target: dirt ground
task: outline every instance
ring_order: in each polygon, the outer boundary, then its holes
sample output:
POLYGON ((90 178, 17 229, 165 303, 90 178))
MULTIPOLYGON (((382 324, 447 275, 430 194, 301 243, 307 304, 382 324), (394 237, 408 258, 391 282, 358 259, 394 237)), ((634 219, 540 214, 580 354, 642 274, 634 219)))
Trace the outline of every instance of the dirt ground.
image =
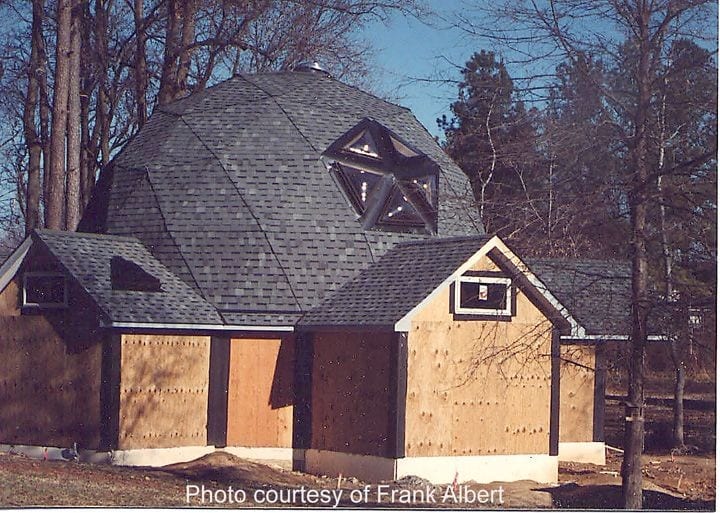
MULTIPOLYGON (((354 507, 464 508, 543 509, 551 508, 592 509, 621 508, 620 453, 609 451, 606 466, 570 463, 561 463, 558 485, 548 486, 528 481, 489 484, 463 483, 454 488, 450 485, 434 486, 417 478, 408 478, 388 485, 378 497, 378 483, 370 484, 368 496, 363 496, 365 484, 355 480, 322 478, 238 458, 227 453, 217 452, 192 462, 169 466, 160 469, 117 467, 84 463, 34 460, 18 455, 0 454, 0 507, 57 506, 132 506, 155 507, 208 506, 241 507, 325 506, 354 507), (295 491, 295 497, 273 497, 271 490, 295 491), (198 496, 187 496, 188 491, 198 491, 198 496), (204 485, 206 502, 200 501, 204 485)), ((644 462, 644 496, 646 508, 672 510, 715 510, 715 448, 716 444, 714 386, 711 394, 698 392, 699 409, 686 409, 686 437, 693 454, 674 455, 667 445, 672 410, 660 404, 646 407, 647 432, 644 462)), ((611 400, 607 402, 605 434, 608 445, 617 447, 622 445, 623 425, 623 408, 618 401, 611 400)))
MULTIPOLYGON (((267 490, 324 490, 338 494, 337 505, 344 508, 357 506, 366 507, 509 508, 535 509, 556 508, 620 508, 620 457, 611 455, 606 466, 566 463, 561 465, 559 486, 547 486, 527 481, 482 485, 467 482, 454 489, 450 485, 431 487, 435 493, 429 495, 421 479, 406 479, 389 485, 384 496, 377 497, 378 484, 371 485, 369 495, 357 504, 351 500, 353 490, 361 494, 365 483, 343 480, 321 478, 241 459, 226 453, 218 452, 192 462, 170 466, 160 469, 116 467, 83 463, 33 460, 19 455, 0 455, 0 507, 55 506, 135 506, 152 507, 219 506, 231 507, 334 506, 334 496, 325 503, 313 503, 303 495, 288 499, 291 503, 265 502, 267 490), (187 497, 188 490, 200 492, 202 486, 211 491, 229 491, 231 495, 207 497, 203 503, 199 496, 187 497), (402 499, 410 490, 426 490, 423 496, 402 499), (234 490, 244 490, 245 497, 233 496, 234 490), (465 492, 465 501, 459 494, 465 492), (395 498, 389 495, 395 489, 395 498)), ((709 456, 645 456, 645 506, 652 509, 672 509, 715 510, 715 461, 709 456)))

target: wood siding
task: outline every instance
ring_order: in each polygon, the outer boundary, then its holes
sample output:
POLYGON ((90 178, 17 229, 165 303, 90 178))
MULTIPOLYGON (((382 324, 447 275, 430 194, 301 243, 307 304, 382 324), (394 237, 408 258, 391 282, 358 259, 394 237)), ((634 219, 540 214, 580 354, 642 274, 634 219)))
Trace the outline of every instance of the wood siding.
POLYGON ((593 425, 595 385, 595 347, 591 345, 562 345, 561 350, 560 393, 560 442, 588 442, 593 441, 593 425))
MULTIPOLYGON (((0 405, 0 443, 69 447, 75 442, 83 449, 99 449, 101 421, 100 400, 102 347, 105 335, 98 331, 93 307, 79 291, 71 287, 68 292, 74 308, 55 310, 39 310, 31 315, 20 315, 19 301, 21 280, 18 276, 0 292, 0 405)), ((40 269, 55 270, 46 261, 40 269)))
POLYGON ((186 446, 204 446, 208 442, 206 433, 210 344, 210 336, 153 335, 143 334, 122 334, 121 342, 119 436, 118 449, 156 448, 186 446))
POLYGON ((294 352, 294 340, 292 336, 287 336, 281 339, 273 338, 232 338, 230 344, 230 361, 228 389, 227 445, 247 447, 292 447, 294 352))
POLYGON ((391 456, 394 450, 394 429, 395 394, 391 392, 391 377, 393 345, 398 343, 396 333, 338 333, 316 333, 313 340, 314 354, 312 374, 311 447, 315 449, 379 456, 391 456))
MULTIPOLYGON (((425 306, 413 319, 408 337, 408 371, 405 443, 406 456, 454 456, 508 454, 549 454, 552 325, 520 290, 516 298, 516 313, 511 322, 474 320, 455 321, 450 310, 450 286, 425 306)), ((499 270, 488 258, 484 256, 472 270, 499 270)))

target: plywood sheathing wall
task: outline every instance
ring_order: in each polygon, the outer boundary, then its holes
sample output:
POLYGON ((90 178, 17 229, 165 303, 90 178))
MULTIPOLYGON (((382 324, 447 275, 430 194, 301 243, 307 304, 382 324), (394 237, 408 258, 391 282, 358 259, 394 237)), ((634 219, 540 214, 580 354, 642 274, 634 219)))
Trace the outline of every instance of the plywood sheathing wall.
POLYGON ((101 362, 103 335, 97 331, 93 307, 73 286, 68 290, 72 307, 66 310, 39 310, 33 315, 20 315, 19 303, 20 279, 16 278, 7 285, 0 295, 0 443, 69 447, 76 442, 81 448, 98 449, 100 441, 100 408, 101 362))
POLYGON ((595 345, 563 345, 561 349, 560 392, 560 442, 593 442, 593 423, 595 371, 595 345))
MULTIPOLYGON (((408 337, 408 372, 405 444, 406 456, 453 456, 515 454, 548 454, 550 424, 551 322, 518 290, 516 312, 511 322, 489 321, 454 321, 450 309, 450 291, 448 287, 415 316, 408 337)), ((488 258, 484 257, 472 270, 499 270, 488 258)))
POLYGON ((227 445, 247 447, 292 447, 294 353, 294 337, 290 335, 281 339, 275 338, 233 338, 230 342, 230 360, 228 392, 227 445))
POLYGON ((390 413, 395 407, 395 397, 391 390, 391 371, 392 345, 397 343, 396 333, 339 333, 316 333, 313 340, 314 354, 312 374, 312 409, 311 448, 331 451, 380 456, 389 456, 394 450, 393 432, 390 413))
POLYGON ((123 334, 121 338, 120 401, 118 449, 157 448, 187 446, 204 446, 207 442, 206 430, 209 368, 210 336, 123 334))

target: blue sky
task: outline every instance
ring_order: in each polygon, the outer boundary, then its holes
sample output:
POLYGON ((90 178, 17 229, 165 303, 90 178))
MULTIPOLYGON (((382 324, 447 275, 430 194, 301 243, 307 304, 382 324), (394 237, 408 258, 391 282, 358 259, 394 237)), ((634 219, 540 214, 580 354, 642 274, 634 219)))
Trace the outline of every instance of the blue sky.
MULTIPOLYGON (((377 74, 371 78, 378 94, 411 109, 417 117, 433 135, 441 135, 435 120, 442 115, 450 113, 449 107, 457 95, 457 86, 453 83, 441 83, 437 80, 457 81, 461 76, 457 66, 463 64, 480 47, 465 41, 460 30, 443 28, 439 21, 434 21, 432 27, 413 18, 395 15, 385 24, 378 22, 370 24, 363 34, 378 50, 372 64, 377 74), (427 82, 413 80, 418 78, 433 81, 427 82)), ((428 3, 433 10, 448 9, 454 7, 455 2, 434 0, 428 3)))

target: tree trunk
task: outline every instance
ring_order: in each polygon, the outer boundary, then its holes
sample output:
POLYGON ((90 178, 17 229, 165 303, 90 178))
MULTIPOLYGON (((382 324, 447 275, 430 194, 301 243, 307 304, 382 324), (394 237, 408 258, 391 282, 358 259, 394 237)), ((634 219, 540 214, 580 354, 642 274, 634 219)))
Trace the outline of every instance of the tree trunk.
POLYGON ((50 148, 50 166, 47 178, 47 195, 45 199, 46 228, 62 230, 63 224, 63 208, 65 201, 64 189, 66 164, 65 159, 66 155, 65 150, 67 130, 68 106, 68 95, 70 64, 71 14, 71 0, 58 0, 57 9, 57 28, 56 61, 50 148))
POLYGON ((147 119, 147 76, 146 51, 146 39, 144 11, 144 0, 134 0, 134 16, 136 35, 135 71, 134 76, 135 80, 136 106, 137 125, 138 129, 142 128, 147 119))
POLYGON ((23 115, 23 124, 25 140, 28 151, 28 167, 25 206, 25 232, 26 236, 34 229, 40 227, 40 205, 42 142, 36 124, 36 112, 39 96, 39 86, 37 78, 41 68, 39 45, 42 44, 42 31, 43 9, 42 0, 33 0, 33 16, 31 30, 31 54, 28 66, 28 86, 23 115))
POLYGON ((108 17, 106 0, 96 0, 95 5, 96 29, 96 44, 99 65, 98 88, 96 108, 96 121, 93 133, 93 166, 88 178, 94 185, 95 169, 98 153, 101 155, 101 165, 105 166, 109 161, 110 143, 110 99, 108 93, 108 47, 107 43, 108 31, 108 17))
POLYGON ((66 216, 65 230, 75 231, 81 215, 80 193, 81 183, 80 163, 81 159, 81 142, 80 123, 81 119, 80 88, 81 34, 82 6, 79 1, 74 0, 71 29, 70 56, 70 66, 68 96, 67 151, 66 216))
POLYGON ((177 78, 177 74, 178 68, 177 63, 180 51, 180 11, 179 0, 167 0, 167 10, 166 33, 165 43, 161 76, 158 97, 158 104, 164 105, 174 100, 176 96, 177 78))
POLYGON ((624 455, 622 465, 623 502, 626 509, 642 509, 643 502, 642 487, 642 455, 644 443, 644 359, 647 336, 647 319, 649 310, 647 237, 648 183, 650 173, 649 136, 649 123, 651 112, 651 44, 649 32, 650 10, 642 1, 638 4, 636 16, 639 30, 639 51, 637 69, 637 101, 634 118, 634 136, 632 141, 629 163, 632 167, 632 188, 629 195, 632 229, 632 293, 631 314, 632 330, 629 350, 628 389, 626 406, 624 455))
POLYGON ((193 51, 190 47, 194 41, 195 37, 195 11, 196 9, 195 0, 184 0, 182 12, 182 20, 183 22, 181 34, 180 51, 175 91, 175 99, 185 95, 189 90, 187 82, 193 51))
MULTIPOLYGON (((40 32, 38 41, 39 69, 37 77, 38 81, 39 93, 40 131, 40 137, 42 149, 43 183, 42 189, 43 195, 43 202, 47 194, 47 186, 50 164, 50 114, 51 110, 48 90, 47 75, 47 57, 45 49, 43 34, 40 32)), ((38 0, 39 8, 44 8, 44 0, 38 0)))
POLYGON ((92 157, 92 145, 90 139, 90 102, 95 86, 95 81, 90 64, 93 60, 87 57, 88 53, 92 51, 93 46, 89 40, 95 21, 90 12, 90 7, 88 3, 84 3, 82 11, 81 49, 83 56, 80 69, 81 74, 80 117, 80 142, 81 146, 80 161, 80 208, 83 213, 89 201, 93 186, 88 187, 91 168, 94 174, 94 157, 92 157))
POLYGON ((674 337, 671 341, 671 355, 675 370, 674 402, 673 415, 673 444, 674 448, 682 449, 685 447, 684 440, 684 393, 686 377, 685 367, 678 341, 674 337))

